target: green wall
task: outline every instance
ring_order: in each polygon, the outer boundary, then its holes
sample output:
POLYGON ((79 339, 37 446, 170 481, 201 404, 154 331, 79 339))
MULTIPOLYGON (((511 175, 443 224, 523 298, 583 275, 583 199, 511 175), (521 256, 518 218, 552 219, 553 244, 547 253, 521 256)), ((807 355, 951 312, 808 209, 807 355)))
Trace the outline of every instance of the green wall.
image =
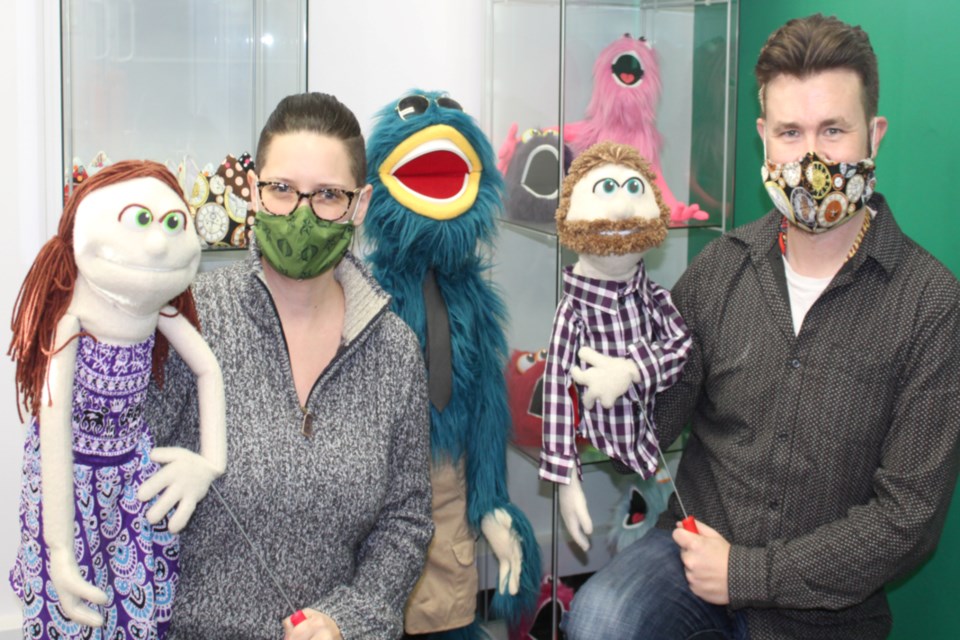
MULTIPOLYGON (((740 36, 734 222, 737 226, 756 219, 772 207, 759 181, 763 151, 754 126, 759 113, 753 68, 762 45, 773 30, 791 18, 822 12, 863 27, 869 34, 879 60, 881 82, 879 112, 889 119, 889 130, 879 150, 877 162, 878 190, 886 196, 897 220, 904 231, 960 277, 960 211, 955 210, 960 179, 960 79, 957 26, 960 21, 960 2, 955 0, 740 0, 740 36)), ((889 590, 894 616, 893 638, 960 638, 960 590, 953 581, 960 573, 960 495, 956 494, 939 547, 931 559, 910 578, 889 590)))

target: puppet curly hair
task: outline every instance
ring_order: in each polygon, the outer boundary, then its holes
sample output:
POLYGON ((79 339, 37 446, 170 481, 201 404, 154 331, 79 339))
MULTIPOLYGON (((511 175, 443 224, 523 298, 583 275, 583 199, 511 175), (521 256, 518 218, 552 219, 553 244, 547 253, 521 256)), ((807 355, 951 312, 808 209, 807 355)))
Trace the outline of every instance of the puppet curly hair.
POLYGON ((561 244, 575 252, 596 255, 620 255, 659 246, 666 238, 670 219, 670 212, 655 181, 656 175, 646 160, 631 146, 604 141, 595 145, 585 151, 572 162, 568 175, 563 181, 560 203, 556 214, 558 236, 561 244), (620 220, 592 220, 588 222, 567 222, 573 188, 592 170, 603 165, 617 165, 629 167, 640 174, 652 190, 660 210, 660 216, 651 220, 639 221, 634 219, 620 220), (605 235, 583 232, 590 229, 597 231, 635 231, 628 235, 605 235))
MULTIPOLYGON (((74 254, 73 233, 77 209, 86 196, 96 190, 119 182, 142 177, 156 178, 178 194, 182 192, 176 178, 160 162, 144 161, 122 161, 103 169, 77 187, 66 204, 59 223, 58 232, 41 248, 22 285, 15 302, 11 324, 13 336, 8 353, 16 363, 15 377, 18 395, 32 416, 39 416, 44 381, 54 352, 55 327, 69 307, 77 277, 77 267, 74 254)), ((199 330, 199 322, 193 297, 188 288, 169 303, 199 330)), ((157 334, 153 355, 153 376, 159 387, 163 382, 163 365, 169 352, 169 343, 162 334, 157 334)), ((189 207, 184 200, 185 211, 189 207)))

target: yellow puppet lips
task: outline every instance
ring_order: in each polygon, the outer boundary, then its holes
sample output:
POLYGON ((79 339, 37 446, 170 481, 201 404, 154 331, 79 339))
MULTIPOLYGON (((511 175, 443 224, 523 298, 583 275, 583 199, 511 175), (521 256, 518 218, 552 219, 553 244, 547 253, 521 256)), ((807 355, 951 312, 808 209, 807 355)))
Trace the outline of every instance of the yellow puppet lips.
POLYGON ((393 198, 405 207, 423 216, 438 220, 448 220, 456 217, 468 210, 476 200, 483 168, 477 153, 462 134, 450 125, 431 125, 415 133, 399 144, 381 164, 378 171, 381 180, 393 198))

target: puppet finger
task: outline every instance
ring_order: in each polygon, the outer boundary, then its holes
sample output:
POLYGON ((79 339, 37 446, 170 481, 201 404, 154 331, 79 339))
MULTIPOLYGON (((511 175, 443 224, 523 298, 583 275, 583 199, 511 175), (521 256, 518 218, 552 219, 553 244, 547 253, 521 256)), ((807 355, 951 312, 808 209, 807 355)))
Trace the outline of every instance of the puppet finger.
POLYGON ((510 595, 516 595, 519 591, 522 566, 522 550, 519 546, 519 540, 517 543, 511 562, 511 568, 509 586, 509 591, 510 595))
POLYGON ((160 522, 166 514, 172 510, 180 500, 182 496, 181 492, 176 488, 172 486, 167 488, 150 508, 146 514, 147 519, 150 524, 156 524, 160 522))
POLYGON ((169 466, 164 466, 151 477, 145 481, 137 491, 137 498, 142 502, 147 502, 162 492, 164 489, 172 484, 176 478, 176 471, 169 466))
POLYGON ((577 354, 579 359, 592 366, 601 366, 608 357, 600 353, 590 347, 581 347, 577 354))
POLYGON ((186 495, 179 503, 174 513, 169 520, 168 528, 173 533, 178 533, 186 526, 196 507, 196 500, 186 495))
POLYGON ((151 450, 150 459, 155 462, 161 464, 165 464, 174 461, 182 455, 184 449, 177 447, 157 447, 151 450))

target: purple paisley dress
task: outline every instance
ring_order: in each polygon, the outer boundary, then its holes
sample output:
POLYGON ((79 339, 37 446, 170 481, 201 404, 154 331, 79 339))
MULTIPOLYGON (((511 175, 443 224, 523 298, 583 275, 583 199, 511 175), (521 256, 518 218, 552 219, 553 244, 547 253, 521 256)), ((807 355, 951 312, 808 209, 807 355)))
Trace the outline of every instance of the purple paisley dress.
POLYGON ((55 588, 49 578, 47 550, 43 542, 41 475, 38 426, 33 420, 25 444, 20 507, 21 539, 17 557, 10 573, 11 586, 23 602, 23 638, 46 638, 122 640, 152 640, 162 638, 168 627, 178 575, 178 537, 167 530, 166 520, 151 526, 144 517, 151 503, 137 501, 136 491, 159 467, 148 458, 154 442, 142 415, 151 371, 154 336, 135 345, 114 345, 99 343, 84 333, 79 339, 73 393, 73 436, 75 511, 74 536, 75 553, 83 578, 105 592, 110 600, 106 606, 96 608, 104 617, 104 625, 98 629, 82 626, 63 616, 55 588))

